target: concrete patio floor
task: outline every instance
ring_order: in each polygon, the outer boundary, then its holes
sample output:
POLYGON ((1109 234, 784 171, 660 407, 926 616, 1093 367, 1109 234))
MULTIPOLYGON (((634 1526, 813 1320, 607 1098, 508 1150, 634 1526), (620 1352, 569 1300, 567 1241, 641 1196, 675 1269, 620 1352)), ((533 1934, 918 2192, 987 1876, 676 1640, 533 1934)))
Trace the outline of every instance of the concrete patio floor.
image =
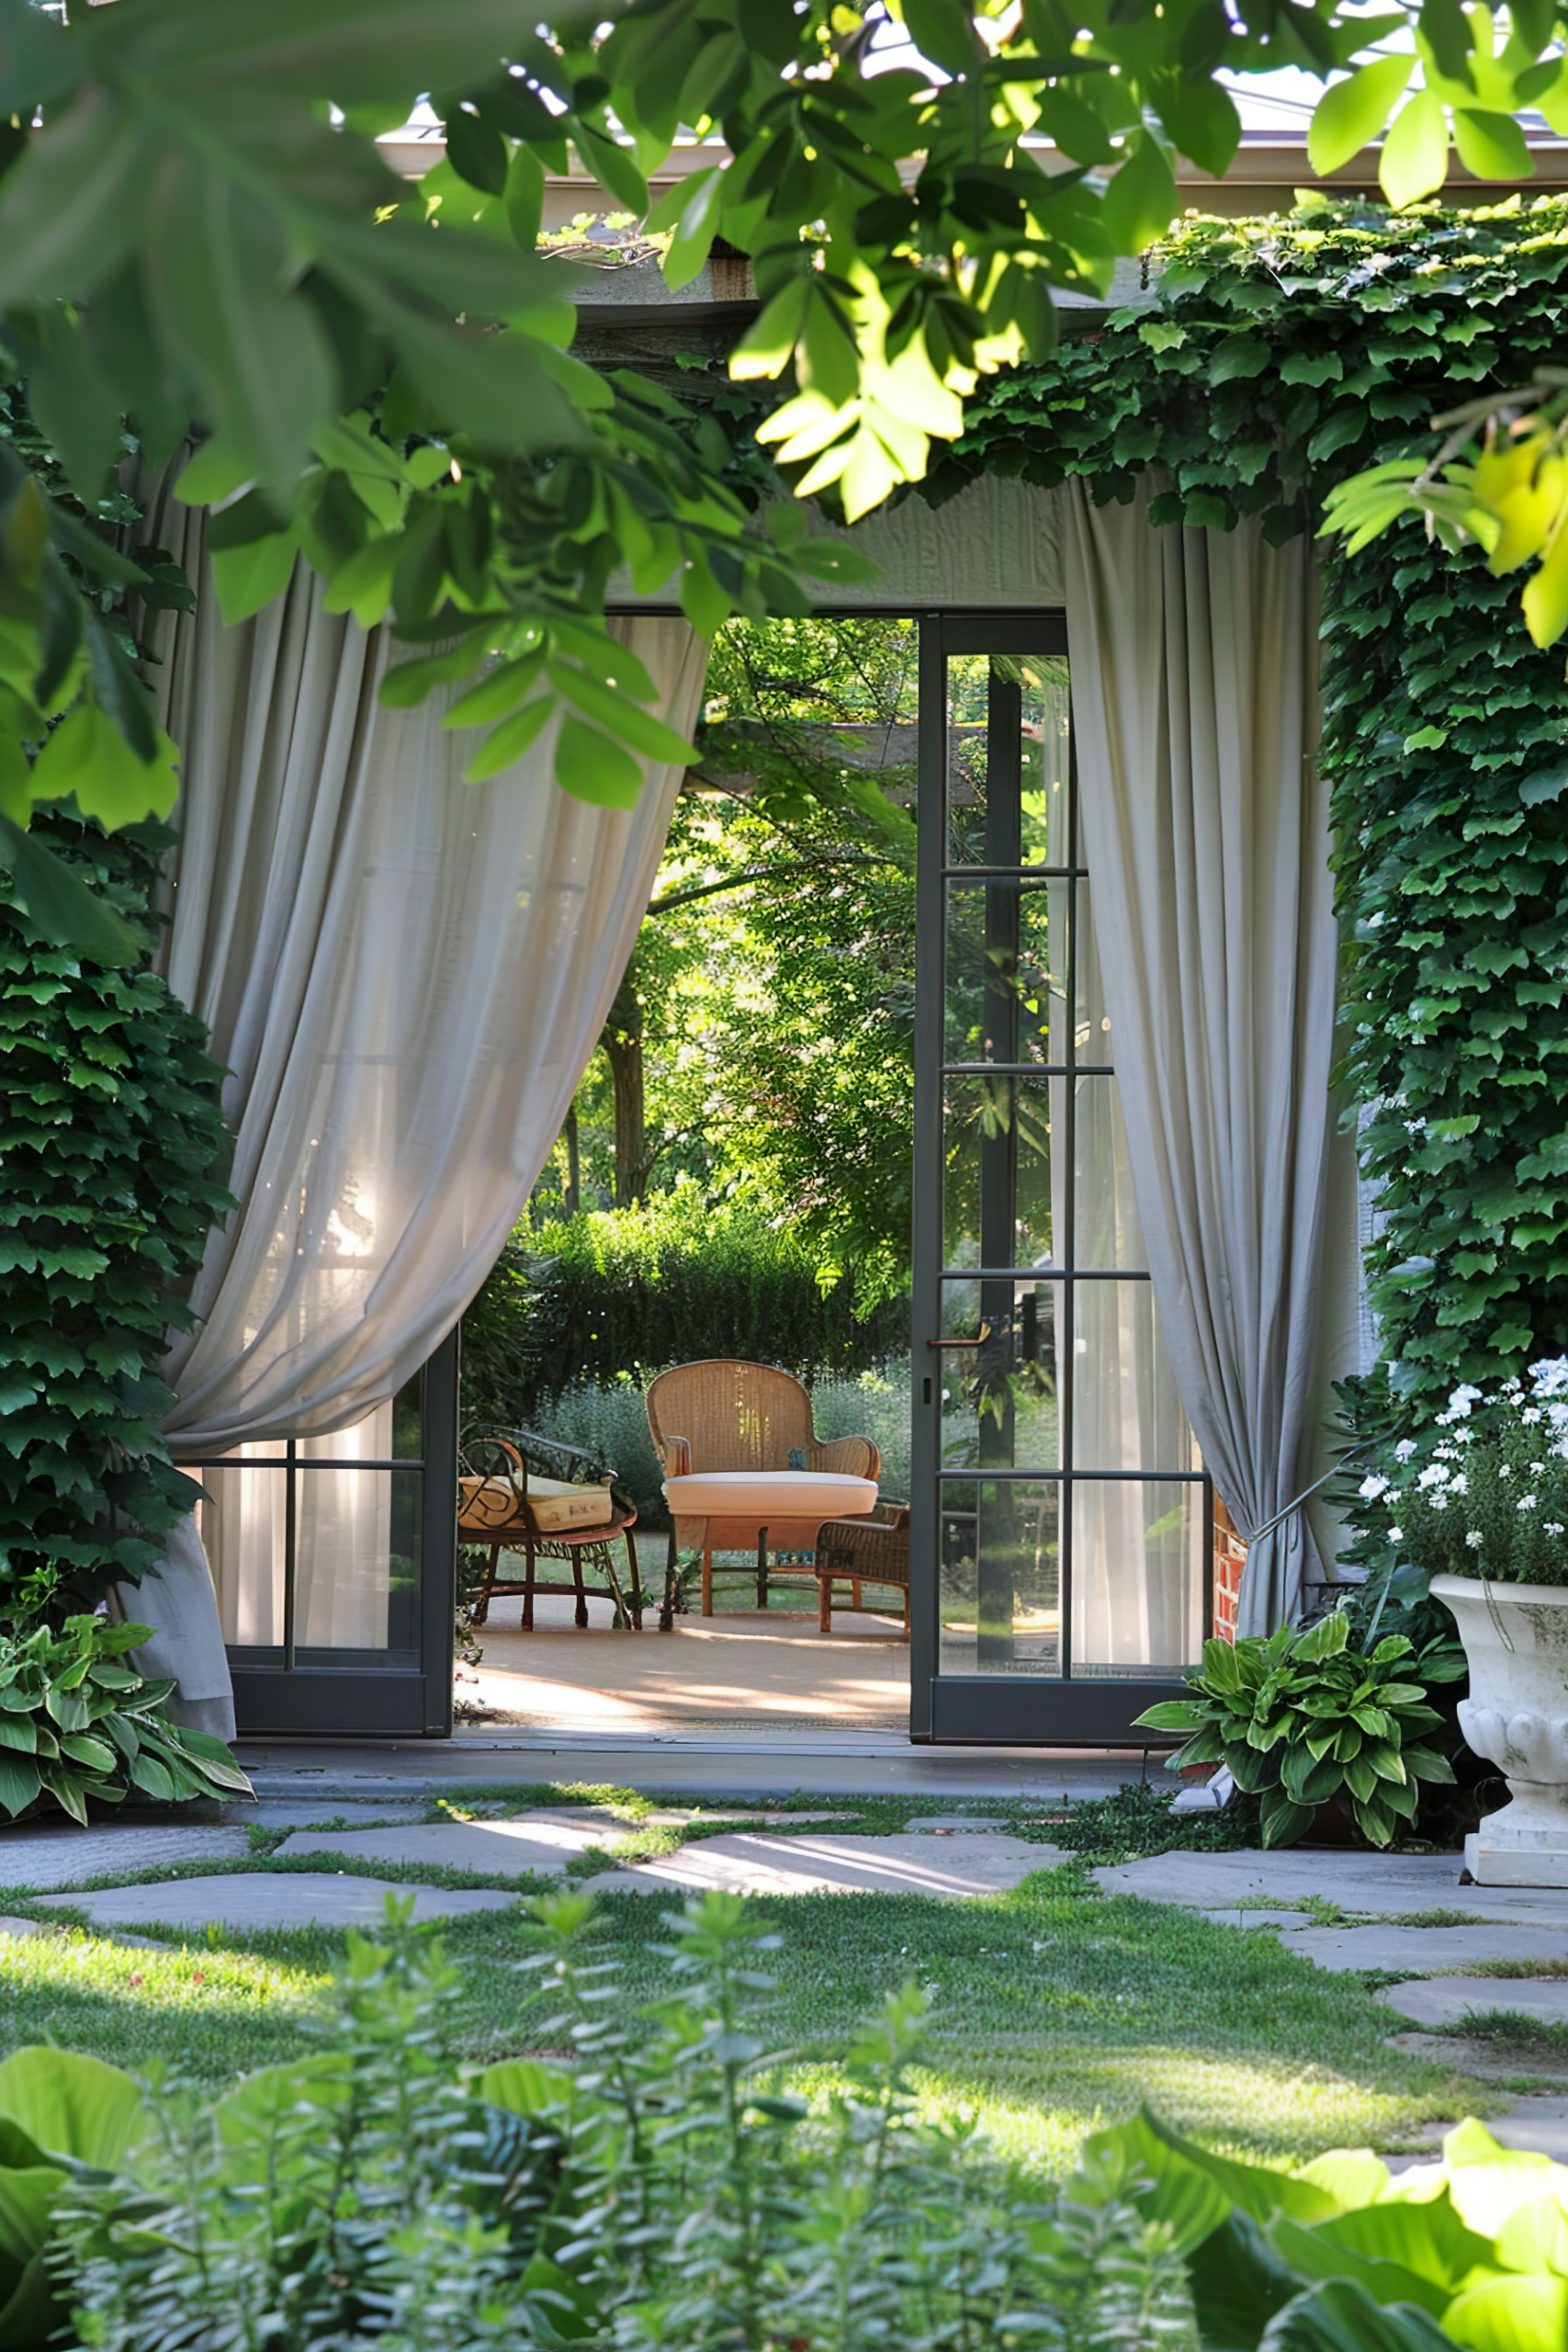
POLYGON ((491 1620, 475 1634, 484 1657, 478 1669, 459 1671, 457 1698, 464 1710, 483 1710, 473 1721, 545 1730, 632 1736, 666 1728, 795 1727, 904 1730, 908 1718, 908 1649, 894 1619, 865 1615, 836 1617, 831 1635, 818 1632, 813 1596, 802 1591, 803 1614, 751 1611, 678 1617, 672 1633, 658 1633, 656 1608, 646 1613, 643 1632, 612 1630, 610 1602, 592 1598, 588 1629, 576 1628, 570 1598, 547 1595, 536 1600, 535 1631, 520 1632, 521 1600, 502 1596, 491 1603, 491 1620))

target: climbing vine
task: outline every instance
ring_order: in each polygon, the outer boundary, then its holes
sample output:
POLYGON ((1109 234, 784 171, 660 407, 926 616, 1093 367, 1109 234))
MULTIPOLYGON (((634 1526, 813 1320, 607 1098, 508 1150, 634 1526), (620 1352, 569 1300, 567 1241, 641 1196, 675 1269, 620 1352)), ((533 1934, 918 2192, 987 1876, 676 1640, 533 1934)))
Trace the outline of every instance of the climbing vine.
MULTIPOLYGON (((1364 1385, 1358 1407, 1365 1428, 1383 1428, 1456 1379, 1488 1379, 1568 1347, 1568 699, 1562 654, 1533 649, 1516 613, 1516 583, 1493 577, 1477 549, 1450 556, 1411 518, 1348 560, 1329 546, 1322 562, 1322 756, 1329 781, 1342 938, 1342 1079, 1359 1115, 1360 1162, 1385 1215, 1368 1265, 1393 1395, 1364 1385)), ((1085 476, 1099 502, 1128 499, 1145 467, 1162 475, 1151 519, 1220 527, 1254 514, 1272 541, 1315 528, 1334 481, 1395 455, 1433 447, 1432 414, 1475 390, 1520 382, 1562 355, 1568 204, 1555 198, 1470 211, 1386 211, 1316 198, 1283 220, 1186 222, 1152 260, 1158 297, 1062 347, 1051 365, 989 387, 932 491, 939 497, 982 470, 1050 483, 1085 476)))

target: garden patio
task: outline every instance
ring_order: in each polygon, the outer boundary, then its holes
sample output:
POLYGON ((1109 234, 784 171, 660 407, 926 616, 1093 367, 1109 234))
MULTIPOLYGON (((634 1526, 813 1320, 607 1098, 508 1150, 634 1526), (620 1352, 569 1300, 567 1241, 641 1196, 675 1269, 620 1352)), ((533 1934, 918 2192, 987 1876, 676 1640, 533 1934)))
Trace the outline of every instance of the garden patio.
POLYGON ((246 16, 176 0, 0 5, 0 2352, 1562 2352, 1568 2340, 1568 15, 1413 4, 1393 28, 1329 0, 626 0, 522 34, 500 0, 279 0, 246 16), (1319 83, 1308 148, 1258 123, 1319 83))

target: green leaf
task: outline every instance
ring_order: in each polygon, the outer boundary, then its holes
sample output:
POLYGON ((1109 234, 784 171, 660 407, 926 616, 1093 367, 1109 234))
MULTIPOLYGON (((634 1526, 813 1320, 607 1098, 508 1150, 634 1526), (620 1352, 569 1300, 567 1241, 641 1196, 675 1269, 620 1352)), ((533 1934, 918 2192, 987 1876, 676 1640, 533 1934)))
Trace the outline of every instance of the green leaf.
POLYGON ((1382 144, 1379 172, 1380 183, 1391 204, 1398 209, 1420 200, 1442 187, 1448 171, 1449 138, 1446 116, 1440 98, 1429 88, 1415 92, 1392 123, 1382 144))
POLYGON ((291 580, 299 551, 299 536, 296 527, 229 547, 212 543, 210 534, 220 516, 209 526, 209 557, 220 609, 225 625, 232 628, 255 616, 284 592, 291 580))
POLYGON ((0 2064, 0 2114, 19 2125, 47 2153, 108 2170, 118 2169, 146 2132, 148 2118, 142 2093, 131 2075, 92 2056, 48 2046, 20 2048, 0 2064))
POLYGON ((35 787, 39 798, 64 799, 73 797, 83 814, 98 819, 109 831, 152 817, 166 818, 173 810, 178 793, 175 747, 165 734, 158 734, 159 760, 148 765, 140 759, 105 712, 92 704, 77 704, 51 733, 34 766, 35 787))
POLYGON ((1258 2342, 1259 2352, 1452 2352, 1453 2339, 1421 2311, 1410 2306, 1380 2307, 1359 2283, 1341 2279, 1299 2296, 1275 2315, 1258 2342))
POLYGON ((1376 59, 1328 87, 1315 106, 1308 132, 1308 154, 1314 172, 1325 176, 1349 163, 1361 149, 1379 138, 1393 106, 1405 88, 1416 62, 1413 55, 1376 59))
POLYGON ((521 761, 532 747, 557 707, 551 696, 542 694, 495 728, 464 770, 467 781, 482 782, 521 761))
POLYGON ((1169 224, 1177 209, 1176 182, 1168 153, 1155 135, 1146 129, 1135 134, 1127 158, 1110 181, 1100 205, 1100 224, 1117 254, 1134 255, 1142 253, 1169 224))
POLYGON ((1458 107, 1453 114, 1453 141, 1461 161, 1477 178, 1516 181, 1534 176, 1534 165, 1522 131, 1512 116, 1458 107))
POLYGON ((565 697, 608 733, 649 759, 665 764, 689 767, 700 756, 694 746, 657 716, 616 688, 565 664, 551 663, 550 679, 565 697))
POLYGON ((115 96, 97 85, 76 96, 41 130, 29 137, 24 153, 4 178, 6 236, 0 247, 0 309, 35 300, 81 300, 92 294, 143 239, 148 194, 157 158, 147 142, 156 134, 115 96))
POLYGON ((42 1786, 37 1764, 20 1759, 10 1752, 0 1752, 0 1809, 13 1819, 38 1800, 42 1786))
POLYGON ((644 787, 645 773, 640 762, 625 747, 579 718, 570 716, 563 721, 557 745, 556 776, 562 788, 573 797, 601 807, 634 808, 644 787))

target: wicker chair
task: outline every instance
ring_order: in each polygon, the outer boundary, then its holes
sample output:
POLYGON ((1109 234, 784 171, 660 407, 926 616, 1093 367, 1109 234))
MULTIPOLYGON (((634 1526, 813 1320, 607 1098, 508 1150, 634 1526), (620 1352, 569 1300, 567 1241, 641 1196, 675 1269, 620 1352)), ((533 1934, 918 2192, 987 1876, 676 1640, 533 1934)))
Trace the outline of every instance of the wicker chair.
POLYGON ((874 1509, 881 1455, 874 1442, 864 1436, 821 1442, 815 1435, 809 1395, 801 1383, 781 1369, 721 1358, 677 1367, 658 1375, 646 1393, 649 1421, 671 1511, 671 1566, 661 1627, 671 1623, 674 1566, 679 1546, 701 1550, 703 1615, 711 1615, 713 1551, 757 1547, 757 1606, 767 1607, 769 1550, 815 1550, 818 1529, 827 1520, 852 1517, 874 1509))
POLYGON ((476 1628, 486 1623, 491 1599, 499 1595, 522 1595, 521 1631, 533 1632, 536 1593, 576 1597, 575 1623, 581 1629, 589 1623, 584 1566, 602 1576, 614 1606, 613 1627, 641 1630, 644 1600, 633 1533, 637 1517, 635 1504, 594 1455, 519 1428, 465 1438, 459 1453, 458 1545, 489 1551, 488 1562, 473 1601, 472 1621, 476 1628), (543 1508, 538 1484, 555 1481, 581 1490, 585 1509, 578 1524, 563 1523, 543 1508), (522 1578, 499 1576, 500 1555, 506 1548, 525 1555, 522 1578), (572 1582, 539 1580, 539 1561, 563 1563, 570 1567, 572 1582), (617 1574, 614 1545, 624 1539, 628 1576, 625 1590, 617 1574))
POLYGON ((840 1600, 836 1605, 859 1613, 888 1614, 884 1604, 863 1602, 863 1584, 896 1588, 900 1594, 903 1636, 908 1641, 909 1630, 909 1507, 906 1502, 880 1501, 874 1511, 864 1518, 825 1522, 819 1532, 814 1567, 818 1585, 818 1621, 821 1633, 831 1633, 835 1584, 849 1583, 852 1594, 848 1604, 840 1600))

